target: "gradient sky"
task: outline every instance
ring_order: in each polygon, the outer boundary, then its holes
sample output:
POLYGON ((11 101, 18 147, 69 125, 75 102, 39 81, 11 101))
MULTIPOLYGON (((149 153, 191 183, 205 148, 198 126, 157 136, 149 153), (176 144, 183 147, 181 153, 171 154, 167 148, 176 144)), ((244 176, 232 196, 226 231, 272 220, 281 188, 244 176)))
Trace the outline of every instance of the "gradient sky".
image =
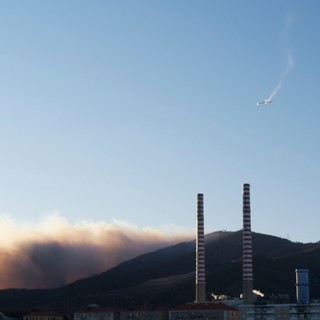
POLYGON ((304 242, 320 240, 319 224, 320 202, 320 153, 319 149, 320 127, 319 81, 320 77, 320 1, 197 1, 172 0, 154 1, 90 1, 74 0, 30 1, 1 1, 0 9, 0 213, 18 224, 33 225, 54 211, 73 224, 84 221, 113 223, 114 219, 128 222, 139 228, 148 227, 174 232, 175 228, 192 231, 195 227, 196 193, 205 193, 205 233, 219 230, 239 230, 242 226, 242 183, 251 183, 252 230, 304 242), (266 107, 257 107, 256 103, 268 97, 286 69, 288 51, 293 57, 293 64, 272 104, 266 107), (288 17, 292 22, 288 29, 288 17))

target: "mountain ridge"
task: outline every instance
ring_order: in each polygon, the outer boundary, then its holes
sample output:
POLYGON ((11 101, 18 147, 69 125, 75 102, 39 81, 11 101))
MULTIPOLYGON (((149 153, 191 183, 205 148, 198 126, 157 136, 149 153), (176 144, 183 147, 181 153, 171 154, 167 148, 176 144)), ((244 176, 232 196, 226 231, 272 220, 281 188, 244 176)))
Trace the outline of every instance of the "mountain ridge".
MULTIPOLYGON (((24 309, 28 308, 53 309, 62 310, 69 312, 79 309, 91 303, 127 307, 134 307, 140 305, 155 305, 171 306, 194 301, 195 247, 195 239, 188 242, 184 242, 154 251, 123 262, 112 268, 94 276, 76 281, 60 288, 31 290, 23 289, 14 289, 0 290, 0 306, 2 310, 17 308, 24 309)), ((254 288, 269 294, 275 293, 288 294, 293 300, 295 295, 295 268, 309 268, 311 284, 310 289, 312 297, 320 297, 320 243, 297 243, 275 236, 258 233, 252 233, 253 247, 254 288)), ((217 231, 206 235, 206 259, 207 297, 211 292, 233 296, 239 296, 242 290, 242 230, 237 231, 217 231)))

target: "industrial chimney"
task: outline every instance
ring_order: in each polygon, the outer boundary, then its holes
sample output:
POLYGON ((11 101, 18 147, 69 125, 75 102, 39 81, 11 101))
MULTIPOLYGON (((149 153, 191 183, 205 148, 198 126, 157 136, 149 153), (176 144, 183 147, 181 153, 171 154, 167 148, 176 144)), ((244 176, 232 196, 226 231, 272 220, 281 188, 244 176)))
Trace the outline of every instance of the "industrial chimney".
POLYGON ((243 184, 243 304, 253 304, 253 277, 252 256, 252 245, 251 224, 251 220, 250 197, 250 184, 243 184))
POLYGON ((203 194, 197 194, 197 226, 196 249, 196 298, 195 303, 203 303, 206 301, 205 286, 206 285, 205 278, 205 257, 204 234, 204 226, 203 205, 203 194))
POLYGON ((310 301, 309 296, 309 270, 307 269, 297 269, 295 270, 296 274, 296 292, 297 304, 309 304, 310 301))

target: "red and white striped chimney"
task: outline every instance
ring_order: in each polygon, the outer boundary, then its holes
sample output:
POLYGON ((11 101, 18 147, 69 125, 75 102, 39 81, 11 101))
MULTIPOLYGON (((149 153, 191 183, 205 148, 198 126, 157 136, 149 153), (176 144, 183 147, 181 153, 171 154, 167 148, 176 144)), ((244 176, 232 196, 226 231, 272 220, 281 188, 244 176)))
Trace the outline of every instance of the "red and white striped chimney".
POLYGON ((205 273, 205 253, 204 230, 204 226, 203 203, 203 194, 197 194, 197 226, 196 249, 196 303, 202 303, 206 301, 205 286, 206 286, 205 273))
POLYGON ((250 196, 250 184, 245 183, 247 184, 243 184, 243 300, 244 304, 253 304, 253 275, 252 254, 252 244, 251 223, 251 219, 250 196))

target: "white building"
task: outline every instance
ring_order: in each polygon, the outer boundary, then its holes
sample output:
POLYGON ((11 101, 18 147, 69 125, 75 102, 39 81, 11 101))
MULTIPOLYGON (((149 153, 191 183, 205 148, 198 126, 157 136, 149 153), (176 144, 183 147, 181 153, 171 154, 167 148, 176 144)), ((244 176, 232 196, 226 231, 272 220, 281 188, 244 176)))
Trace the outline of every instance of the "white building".
POLYGON ((309 304, 276 304, 254 305, 246 305, 238 306, 240 313, 240 320, 254 320, 258 319, 265 320, 297 320, 301 319, 316 320, 320 320, 320 303, 313 303, 309 304))
POLYGON ((169 320, 239 320, 239 310, 233 307, 228 306, 222 303, 213 303, 207 302, 209 303, 202 303, 186 304, 169 310, 169 320))
POLYGON ((52 311, 39 311, 35 312, 32 312, 27 314, 23 316, 23 320, 64 320, 65 318, 65 316, 59 313, 52 311))
POLYGON ((130 310, 124 310, 120 312, 120 320, 168 320, 168 311, 167 309, 157 308, 150 308, 146 307, 144 308, 137 308, 130 310))
POLYGON ((120 312, 122 309, 114 307, 100 307, 96 305, 92 305, 90 306, 74 313, 74 320, 120 320, 120 312))

